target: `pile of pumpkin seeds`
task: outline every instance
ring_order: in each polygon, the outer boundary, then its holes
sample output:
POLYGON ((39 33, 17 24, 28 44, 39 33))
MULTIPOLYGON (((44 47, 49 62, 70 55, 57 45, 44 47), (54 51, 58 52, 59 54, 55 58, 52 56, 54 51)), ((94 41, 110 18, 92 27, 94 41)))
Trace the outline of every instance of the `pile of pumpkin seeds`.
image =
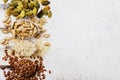
MULTIPOLYGON (((12 15, 16 17, 17 19, 22 18, 33 16, 38 16, 36 17, 40 18, 45 15, 46 16, 51 17, 52 15, 52 13, 50 9, 50 6, 47 6, 51 3, 47 0, 40 0, 42 1, 34 0, 12 0, 9 4, 9 6, 6 11, 7 16, 8 15, 12 15), (43 10, 42 8, 43 6, 43 10)), ((4 0, 4 1, 7 5, 7 1, 9 0, 4 0)))
MULTIPOLYGON (((46 0, 9 0, 3 0, 5 4, 9 4, 9 5, 5 11, 6 11, 5 19, 3 20, 4 26, 4 28, 2 28, 2 32, 5 34, 11 33, 13 35, 10 37, 8 37, 4 39, 1 43, 2 44, 6 47, 4 48, 9 50, 15 46, 11 45, 13 46, 9 46, 7 45, 15 43, 10 41, 12 40, 15 41, 17 40, 18 42, 16 43, 23 42, 23 44, 21 44, 21 46, 24 45, 25 49, 22 47, 20 48, 22 49, 15 50, 15 49, 19 48, 19 46, 14 48, 14 51, 15 52, 21 52, 22 55, 23 53, 22 57, 26 57, 24 55, 26 55, 30 54, 30 56, 26 58, 30 58, 32 57, 34 61, 36 57, 41 56, 43 56, 39 53, 42 53, 42 48, 44 51, 45 47, 44 49, 45 45, 46 47, 50 46, 50 43, 45 41, 42 42, 41 40, 41 36, 46 39, 47 38, 50 36, 49 34, 45 33, 46 31, 43 26, 46 22, 46 20, 44 16, 48 16, 46 17, 51 18, 52 16, 51 8, 50 5, 50 1, 46 0), (34 43, 27 47, 27 44, 24 44, 25 41, 32 41, 32 43, 34 43), (32 49, 35 46, 38 46, 34 50, 26 54, 27 51, 24 50, 32 49), (12 20, 12 17, 16 18, 15 19, 15 21, 12 20), (38 45, 42 43, 43 45, 38 45), (35 45, 33 46, 31 45, 35 45), (21 50, 23 51, 20 51, 21 50)), ((20 58, 21 56, 20 54, 20 58)), ((15 53, 16 54, 18 53, 15 53)))

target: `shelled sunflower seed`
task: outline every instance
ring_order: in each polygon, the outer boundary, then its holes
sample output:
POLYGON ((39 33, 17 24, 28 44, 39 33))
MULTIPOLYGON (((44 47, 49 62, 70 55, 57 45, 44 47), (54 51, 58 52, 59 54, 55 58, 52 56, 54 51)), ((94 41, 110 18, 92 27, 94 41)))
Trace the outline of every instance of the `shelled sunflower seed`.
POLYGON ((37 39, 41 37, 41 33, 42 34, 47 31, 43 28, 43 26, 46 22, 46 19, 44 18, 39 18, 41 19, 34 17, 32 17, 28 19, 22 19, 14 21, 12 21, 10 17, 7 16, 3 21, 5 28, 2 29, 2 32, 5 34, 12 33, 15 38, 24 39, 29 38, 33 38, 31 37, 36 38, 37 38, 37 39))
POLYGON ((5 16, 5 19, 2 21, 5 27, 5 29, 8 29, 11 25, 11 21, 12 21, 10 17, 9 16, 5 16))
POLYGON ((11 29, 11 33, 14 35, 15 35, 16 38, 22 39, 29 38, 33 37, 38 38, 40 37, 42 33, 40 32, 41 30, 41 25, 42 27, 45 22, 44 23, 43 19, 38 20, 40 19, 36 19, 34 20, 36 21, 32 22, 28 20, 23 20, 15 21, 14 24, 11 29))

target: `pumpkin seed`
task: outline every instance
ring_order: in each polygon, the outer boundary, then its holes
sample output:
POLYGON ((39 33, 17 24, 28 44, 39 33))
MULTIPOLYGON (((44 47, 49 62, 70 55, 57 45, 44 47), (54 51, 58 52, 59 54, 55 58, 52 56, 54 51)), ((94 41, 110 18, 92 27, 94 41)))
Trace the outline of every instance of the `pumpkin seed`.
POLYGON ((50 7, 49 6, 45 6, 44 9, 45 10, 50 10, 50 7))
POLYGON ((3 0, 5 4, 6 2, 7 4, 8 0, 3 0))
POLYGON ((11 15, 15 16, 16 18, 17 16, 17 19, 26 17, 27 16, 37 15, 38 11, 38 9, 40 6, 39 2, 37 1, 39 0, 12 0, 10 3, 10 5, 7 10, 6 13, 6 14, 10 16, 11 15), (12 6, 12 10, 11 8, 12 6), (24 11, 23 12, 23 10, 24 10, 24 11))
POLYGON ((18 6, 18 1, 11 1, 10 6, 16 6, 14 7, 18 6))
POLYGON ((23 4, 20 0, 18 3, 18 6, 23 7, 23 4))
POLYGON ((26 12, 26 16, 31 16, 33 13, 33 11, 31 10, 28 12, 26 12))
POLYGON ((27 10, 28 6, 28 5, 26 1, 24 0, 23 2, 24 8, 26 8, 27 10))
POLYGON ((25 11, 23 9, 21 12, 17 17, 17 19, 22 18, 25 16, 25 11))
POLYGON ((18 6, 17 5, 17 9, 16 7, 12 12, 12 14, 21 12, 22 11, 22 7, 18 6))
POLYGON ((37 15, 38 18, 42 18, 43 16, 42 9, 37 15))
POLYGON ((48 15, 48 10, 41 10, 44 15, 48 15))
POLYGON ((40 3, 44 6, 46 6, 50 4, 50 2, 48 1, 43 1, 40 3))
POLYGON ((34 6, 33 13, 33 15, 36 15, 37 14, 37 10, 34 6))
POLYGON ((35 6, 31 3, 28 3, 28 7, 31 9, 35 8, 33 7, 35 6))
POLYGON ((48 17, 51 18, 52 16, 52 12, 50 10, 48 13, 48 17))
POLYGON ((28 3, 28 0, 24 0, 24 1, 28 3))

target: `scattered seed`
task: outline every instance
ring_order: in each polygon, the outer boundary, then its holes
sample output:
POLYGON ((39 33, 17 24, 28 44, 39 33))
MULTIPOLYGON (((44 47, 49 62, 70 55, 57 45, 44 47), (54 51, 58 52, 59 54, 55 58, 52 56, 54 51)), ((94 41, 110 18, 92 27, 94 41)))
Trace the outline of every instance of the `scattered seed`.
POLYGON ((50 44, 51 43, 48 42, 44 43, 44 46, 50 46, 50 44))
POLYGON ((46 6, 45 5, 44 10, 50 10, 50 6, 46 6))
POLYGON ((44 6, 46 6, 50 4, 50 2, 48 1, 43 1, 40 3, 44 6))
POLYGON ((48 13, 48 17, 51 18, 52 16, 52 12, 50 10, 48 13))
POLYGON ((9 32, 6 28, 6 31, 4 28, 2 31, 4 34, 8 34, 9 32))
POLYGON ((6 2, 7 4, 8 0, 3 0, 5 4, 6 2))
POLYGON ((45 38, 47 38, 51 35, 47 34, 44 34, 43 37, 45 38))

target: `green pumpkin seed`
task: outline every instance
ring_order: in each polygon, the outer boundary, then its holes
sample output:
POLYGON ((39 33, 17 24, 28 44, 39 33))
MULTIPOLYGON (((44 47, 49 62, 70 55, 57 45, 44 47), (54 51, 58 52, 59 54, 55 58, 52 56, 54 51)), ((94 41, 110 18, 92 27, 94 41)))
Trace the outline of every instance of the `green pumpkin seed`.
POLYGON ((35 8, 33 7, 35 6, 31 3, 28 3, 28 7, 31 9, 35 8))
POLYGON ((33 11, 31 10, 28 12, 26 12, 26 16, 30 16, 33 15, 33 11))
POLYGON ((18 6, 23 7, 23 4, 20 0, 18 3, 18 6))
POLYGON ((21 12, 17 17, 17 19, 22 18, 25 16, 25 11, 23 9, 21 12))
POLYGON ((3 0, 5 4, 6 2, 7 4, 8 0, 3 0))
POLYGON ((10 6, 16 6, 14 7, 18 6, 18 1, 11 1, 10 6))
POLYGON ((12 13, 18 13, 22 11, 22 7, 19 6, 13 10, 12 13))
MULTIPOLYGON (((40 7, 40 5, 38 1, 39 0, 11 0, 9 8, 10 6, 11 8, 11 6, 15 8, 11 9, 8 8, 6 12, 8 15, 12 15, 16 17, 17 15, 17 19, 21 18, 25 18, 23 17, 28 16, 37 15, 39 7, 40 7)), ((42 14, 47 15, 48 14, 47 11, 42 11, 42 14)))
POLYGON ((50 2, 48 1, 43 1, 40 3, 44 6, 46 6, 50 4, 50 2))
POLYGON ((15 8, 12 6, 10 6, 6 11, 7 16, 8 15, 11 15, 11 11, 15 8))
POLYGON ((28 6, 28 3, 25 1, 23 1, 23 5, 25 9, 26 8, 27 10, 28 6))
POLYGON ((33 15, 36 15, 37 13, 37 8, 34 7, 33 11, 33 15))
POLYGON ((52 12, 50 10, 48 13, 48 17, 51 18, 52 16, 52 12))
POLYGON ((29 12, 31 10, 29 9, 25 9, 25 12, 29 12))
POLYGON ((37 4, 33 1, 30 1, 31 4, 35 6, 37 4))
POLYGON ((50 7, 49 6, 45 6, 44 9, 46 10, 50 10, 50 7))
POLYGON ((48 10, 44 10, 46 9, 42 10, 41 10, 44 15, 48 15, 48 10))
POLYGON ((34 0, 35 3, 35 7, 39 8, 40 6, 39 2, 36 0, 34 0))
POLYGON ((36 7, 39 8, 40 8, 40 5, 38 1, 36 3, 36 7))
POLYGON ((24 0, 24 1, 28 3, 28 0, 24 0))

